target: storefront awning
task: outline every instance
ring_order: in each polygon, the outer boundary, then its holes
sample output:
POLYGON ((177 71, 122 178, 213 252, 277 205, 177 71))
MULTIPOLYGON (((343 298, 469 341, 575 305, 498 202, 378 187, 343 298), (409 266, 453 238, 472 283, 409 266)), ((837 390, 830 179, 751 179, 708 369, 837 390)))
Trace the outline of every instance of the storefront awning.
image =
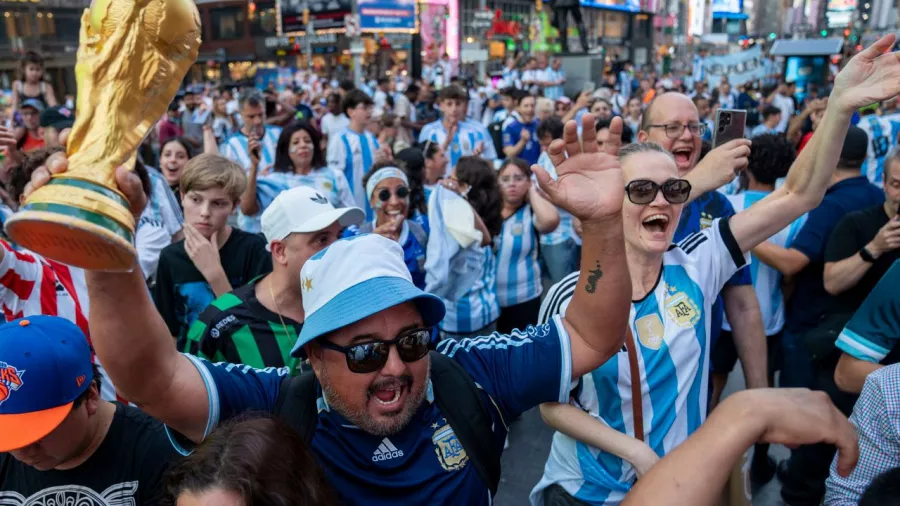
POLYGON ((726 12, 712 12, 712 19, 727 19, 742 20, 747 19, 750 17, 744 13, 726 12))
POLYGON ((776 40, 769 53, 774 56, 828 56, 840 53, 844 42, 842 38, 831 38, 827 39, 820 39, 776 40))

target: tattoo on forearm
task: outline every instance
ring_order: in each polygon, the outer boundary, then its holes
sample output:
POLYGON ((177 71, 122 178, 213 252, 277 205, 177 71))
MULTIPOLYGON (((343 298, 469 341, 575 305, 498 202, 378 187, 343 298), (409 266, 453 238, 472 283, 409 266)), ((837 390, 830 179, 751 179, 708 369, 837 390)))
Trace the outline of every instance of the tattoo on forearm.
POLYGON ((588 271, 589 275, 587 279, 587 283, 585 287, 586 292, 590 294, 595 293, 596 289, 596 285, 598 281, 603 275, 599 261, 597 261, 595 269, 588 271))

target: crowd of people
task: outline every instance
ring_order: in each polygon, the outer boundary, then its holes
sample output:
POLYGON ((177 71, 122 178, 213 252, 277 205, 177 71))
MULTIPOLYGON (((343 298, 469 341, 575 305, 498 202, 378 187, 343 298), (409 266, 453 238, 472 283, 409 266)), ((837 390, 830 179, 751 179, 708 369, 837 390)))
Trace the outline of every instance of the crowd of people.
MULTIPOLYGON (((534 407, 555 432, 542 476, 529 497, 535 506, 716 504, 736 462, 753 445, 750 477, 756 486, 779 476, 786 505, 898 505, 900 365, 894 365, 900 313, 892 293, 900 256, 900 58, 889 35, 851 59, 825 88, 803 90, 774 76, 733 89, 727 79, 710 91, 703 81, 624 66, 593 89, 568 97, 560 61, 543 55, 509 60, 496 86, 383 77, 362 87, 302 72, 287 90, 191 85, 180 91, 130 163, 114 175, 135 216, 136 267, 132 273, 85 272, 0 239, 0 479, 0 504, 172 504, 177 505, 492 504, 512 421, 534 407), (745 137, 720 143, 715 118, 721 109, 746 111, 745 137), (747 389, 723 399, 723 390, 739 358, 747 389), (793 447, 790 458, 775 465, 769 444, 793 447)), ((33 191, 67 169, 66 140, 78 113, 44 82, 41 56, 29 52, 14 88, 14 126, 0 129, 2 218, 9 218, 33 191)))

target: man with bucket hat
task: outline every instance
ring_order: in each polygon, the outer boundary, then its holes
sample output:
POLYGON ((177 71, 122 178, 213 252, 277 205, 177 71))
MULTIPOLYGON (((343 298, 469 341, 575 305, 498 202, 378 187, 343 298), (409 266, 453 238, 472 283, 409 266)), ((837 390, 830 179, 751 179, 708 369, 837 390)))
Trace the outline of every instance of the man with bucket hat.
MULTIPOLYGON (((180 443, 200 442, 222 421, 249 410, 276 413, 305 436, 332 486, 345 504, 490 504, 499 479, 499 459, 511 419, 544 401, 568 402, 570 382, 600 366, 622 347, 631 289, 625 258, 621 212, 625 187, 616 157, 598 152, 592 115, 584 115, 584 152, 579 144, 575 121, 566 125, 563 135, 548 150, 560 178, 555 181, 539 167, 535 173, 553 203, 577 216, 584 225, 583 272, 567 314, 545 325, 511 333, 441 343, 436 352, 428 352, 433 330, 446 312, 439 298, 415 288, 397 242, 372 234, 338 241, 305 262, 300 274, 305 322, 291 354, 308 358, 314 372, 290 379, 287 368, 260 370, 233 364, 215 364, 177 351, 166 327, 146 294, 140 274, 88 273, 92 330, 96 350, 122 393, 166 424, 180 443), (141 322, 141 332, 134 332, 134 322, 141 322)), ((142 193, 130 173, 120 169, 116 181, 138 213, 143 204, 142 193)), ((62 172, 66 161, 60 156, 48 162, 47 171, 62 172)), ((622 130, 621 120, 615 120, 611 129, 622 130)), ((608 153, 615 153, 618 146, 608 145, 608 153)))

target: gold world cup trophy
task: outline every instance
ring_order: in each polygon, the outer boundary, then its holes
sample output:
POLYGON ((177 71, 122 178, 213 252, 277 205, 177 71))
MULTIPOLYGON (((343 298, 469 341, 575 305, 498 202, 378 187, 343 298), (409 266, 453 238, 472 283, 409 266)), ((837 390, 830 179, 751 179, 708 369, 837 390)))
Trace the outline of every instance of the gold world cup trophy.
POLYGON ((39 254, 66 264, 92 270, 125 271, 135 268, 137 255, 133 242, 136 225, 125 196, 116 189, 115 172, 119 166, 134 167, 137 149, 147 133, 164 114, 188 70, 197 58, 200 41, 199 14, 193 0, 94 0, 82 16, 79 46, 75 70, 77 86, 76 120, 67 142, 68 170, 31 194, 22 207, 7 223, 6 232, 14 242, 39 254))

